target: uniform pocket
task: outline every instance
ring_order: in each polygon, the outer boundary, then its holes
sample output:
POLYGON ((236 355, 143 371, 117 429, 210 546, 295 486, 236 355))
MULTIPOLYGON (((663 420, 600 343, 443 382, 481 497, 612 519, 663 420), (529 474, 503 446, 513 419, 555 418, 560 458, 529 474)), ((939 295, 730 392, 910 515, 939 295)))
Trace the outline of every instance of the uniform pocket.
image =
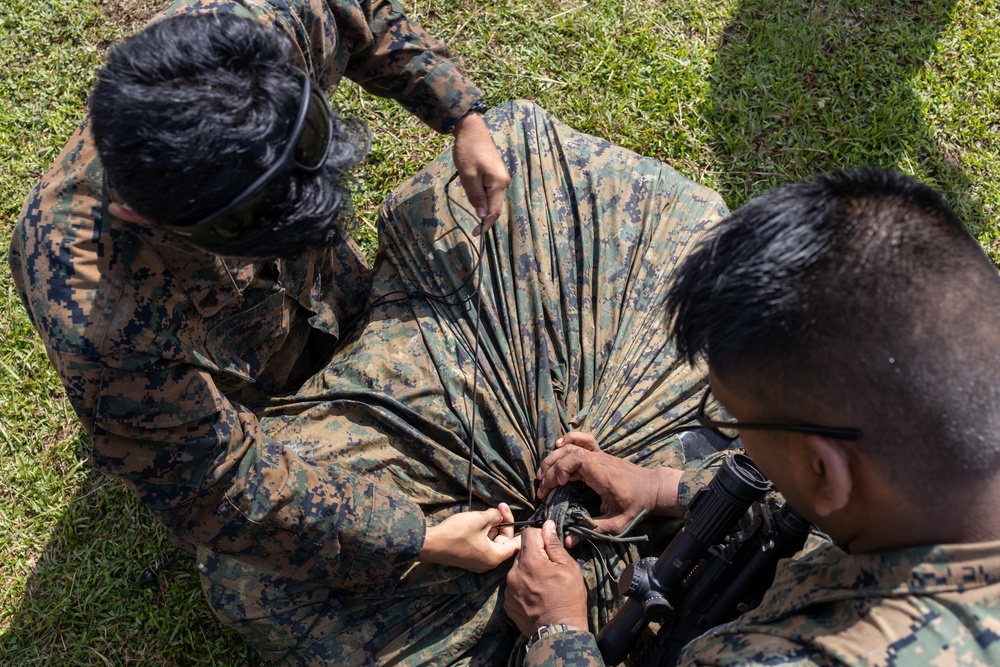
POLYGON ((285 303, 285 291, 281 290, 266 297, 259 303, 221 321, 210 330, 206 339, 206 347, 209 355, 222 371, 236 375, 246 380, 254 381, 282 346, 288 334, 290 325, 290 312, 285 303))

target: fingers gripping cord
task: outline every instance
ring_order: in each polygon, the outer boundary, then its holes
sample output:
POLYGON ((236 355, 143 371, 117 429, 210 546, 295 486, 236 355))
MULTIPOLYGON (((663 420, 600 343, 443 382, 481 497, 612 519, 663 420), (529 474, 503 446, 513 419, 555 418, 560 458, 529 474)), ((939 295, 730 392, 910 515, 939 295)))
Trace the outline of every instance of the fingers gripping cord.
MULTIPOLYGON (((600 510, 600 498, 582 482, 572 483, 552 489, 528 520, 517 522, 518 525, 539 527, 547 520, 554 520, 557 532, 563 539, 570 534, 581 536, 590 553, 574 554, 582 568, 587 586, 592 628, 601 627, 609 621, 621 604, 617 590, 617 575, 627 564, 638 560, 638 553, 632 544, 649 540, 646 535, 628 536, 644 517, 644 510, 617 536, 596 532, 597 525, 591 514, 600 510)), ((518 642, 507 667, 523 667, 526 641, 522 636, 518 642)))
POLYGON ((623 531, 616 535, 605 534, 596 531, 597 525, 591 515, 591 510, 600 506, 599 497, 582 482, 575 482, 555 489, 548 494, 543 505, 536 511, 541 522, 550 519, 555 521, 557 532, 565 542, 566 535, 573 534, 581 537, 592 553, 589 563, 593 571, 591 600, 596 608, 599 623, 606 623, 613 613, 617 594, 617 573, 624 565, 622 559, 631 550, 623 548, 630 544, 647 541, 647 535, 629 536, 634 527, 642 520, 645 512, 640 513, 623 531), (610 563, 618 563, 617 568, 610 563))
POLYGON ((593 499, 596 495, 580 481, 567 485, 558 487, 549 493, 544 503, 536 513, 541 512, 540 523, 551 518, 556 524, 557 532, 564 537, 569 534, 576 534, 588 540, 622 543, 647 541, 648 537, 644 535, 631 537, 627 536, 644 516, 644 512, 635 518, 623 531, 616 535, 600 533, 596 531, 597 526, 586 506, 588 498, 593 499))

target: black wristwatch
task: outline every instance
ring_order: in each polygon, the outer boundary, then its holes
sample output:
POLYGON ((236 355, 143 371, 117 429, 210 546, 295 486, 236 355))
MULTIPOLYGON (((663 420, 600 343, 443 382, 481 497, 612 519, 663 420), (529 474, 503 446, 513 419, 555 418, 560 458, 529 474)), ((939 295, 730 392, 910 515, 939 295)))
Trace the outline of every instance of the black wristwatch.
POLYGON ((526 650, 530 650, 535 643, 543 638, 554 635, 573 630, 577 630, 577 628, 561 623, 556 623, 543 626, 537 629, 528 639, 526 643, 526 650))
POLYGON ((480 99, 473 103, 465 113, 455 122, 455 126, 451 129, 454 133, 454 127, 458 126, 459 122, 472 113, 485 114, 490 108, 480 99))

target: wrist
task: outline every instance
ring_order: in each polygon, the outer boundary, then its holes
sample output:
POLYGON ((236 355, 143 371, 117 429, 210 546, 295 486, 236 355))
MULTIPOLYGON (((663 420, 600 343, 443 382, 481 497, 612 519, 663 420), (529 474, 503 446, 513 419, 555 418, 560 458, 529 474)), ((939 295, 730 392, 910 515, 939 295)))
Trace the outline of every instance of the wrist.
POLYGON ((419 556, 419 560, 424 563, 443 564, 442 556, 447 553, 447 549, 440 538, 441 534, 439 529, 439 525, 428 526, 425 531, 424 542, 419 556))
POLYGON ((565 625, 571 628, 581 628, 586 629, 589 624, 587 616, 586 609, 581 606, 580 608, 562 607, 554 608, 538 616, 534 625, 537 634, 538 629, 547 626, 565 625))
POLYGON ((681 470, 669 467, 662 467, 654 470, 657 482, 654 507, 651 514, 662 516, 669 516, 678 518, 682 516, 678 503, 678 490, 682 472, 681 470))
POLYGON ((457 121, 452 130, 452 134, 457 136, 469 128, 473 126, 485 128, 485 123, 483 119, 483 115, 489 109, 481 100, 473 103, 463 116, 457 121))

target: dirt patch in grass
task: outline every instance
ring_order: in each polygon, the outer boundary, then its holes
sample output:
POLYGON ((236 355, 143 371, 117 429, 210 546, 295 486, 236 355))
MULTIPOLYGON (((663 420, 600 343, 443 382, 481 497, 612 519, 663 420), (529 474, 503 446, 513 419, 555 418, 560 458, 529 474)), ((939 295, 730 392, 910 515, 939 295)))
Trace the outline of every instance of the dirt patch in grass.
POLYGON ((169 4, 169 0, 105 0, 101 3, 103 7, 102 12, 109 20, 121 26, 126 33, 134 32, 144 25, 151 17, 169 4))

